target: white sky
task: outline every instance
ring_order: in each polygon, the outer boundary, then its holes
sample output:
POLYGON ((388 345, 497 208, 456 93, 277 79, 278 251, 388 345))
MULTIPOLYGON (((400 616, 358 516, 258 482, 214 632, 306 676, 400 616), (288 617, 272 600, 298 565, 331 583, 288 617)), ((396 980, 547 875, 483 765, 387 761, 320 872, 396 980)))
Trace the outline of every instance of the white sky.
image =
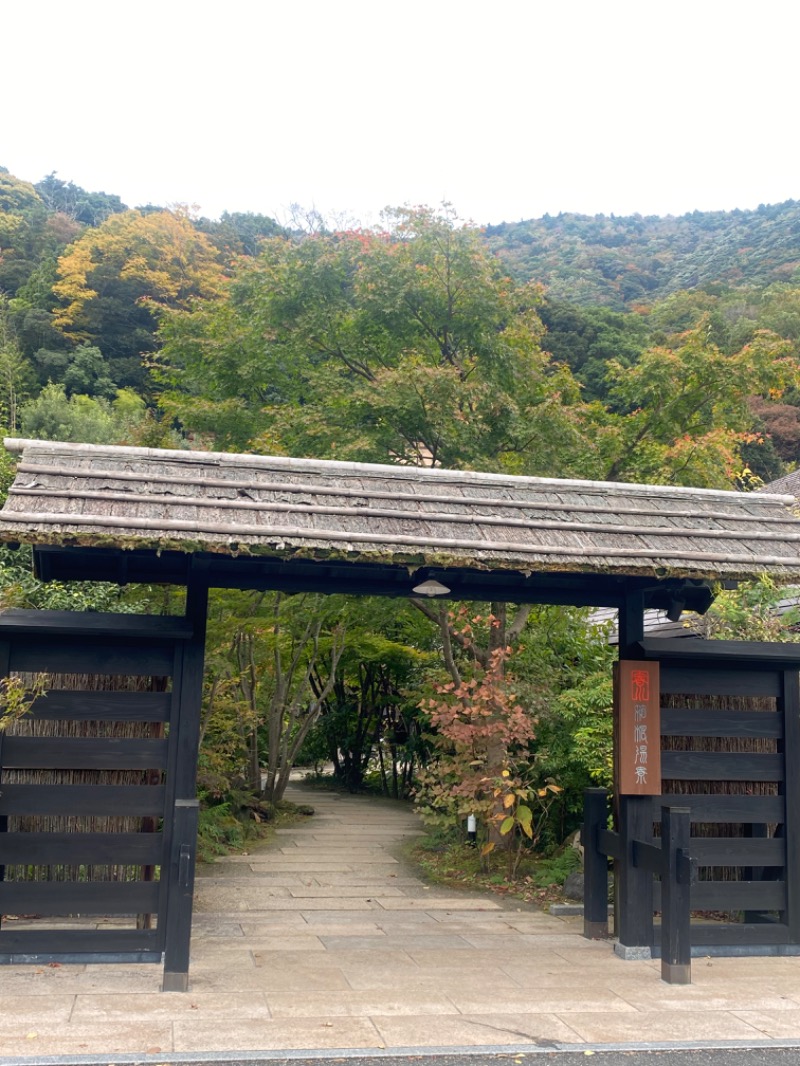
POLYGON ((211 218, 224 211, 256 211, 285 219, 292 202, 368 224, 388 205, 451 202, 462 216, 481 223, 536 217, 548 212, 676 214, 695 209, 729 209, 800 198, 800 66, 797 59, 800 7, 796 0, 331 0, 42 0, 31 3, 5 1, 0 20, 4 96, 0 130, 0 163, 21 179, 36 181, 51 171, 86 188, 119 194, 127 204, 190 202, 211 218))

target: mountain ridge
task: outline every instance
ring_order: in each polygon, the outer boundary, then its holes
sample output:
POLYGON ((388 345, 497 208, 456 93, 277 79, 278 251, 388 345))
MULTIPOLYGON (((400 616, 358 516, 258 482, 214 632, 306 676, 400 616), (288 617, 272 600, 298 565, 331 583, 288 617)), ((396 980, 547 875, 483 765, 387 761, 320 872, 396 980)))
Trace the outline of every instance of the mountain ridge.
POLYGON ((680 216, 592 215, 569 213, 483 227, 486 242, 516 279, 542 281, 550 297, 585 306, 603 306, 626 311, 641 305, 651 305, 682 289, 715 287, 765 286, 778 282, 800 283, 800 200, 788 200, 776 205, 763 205, 751 210, 692 212, 680 216))

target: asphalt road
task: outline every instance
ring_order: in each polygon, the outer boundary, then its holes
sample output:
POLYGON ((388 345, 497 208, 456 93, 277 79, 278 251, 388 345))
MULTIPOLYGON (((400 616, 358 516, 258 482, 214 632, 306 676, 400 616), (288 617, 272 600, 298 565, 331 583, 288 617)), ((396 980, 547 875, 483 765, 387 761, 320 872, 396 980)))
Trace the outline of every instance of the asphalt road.
POLYGON ((587 1066, 587 1062, 594 1066, 800 1066, 800 1043, 759 1046, 640 1048, 622 1047, 575 1050, 558 1048, 520 1051, 479 1049, 437 1053, 428 1052, 395 1054, 389 1052, 379 1055, 344 1052, 318 1053, 306 1057, 302 1052, 290 1054, 278 1052, 274 1055, 255 1053, 226 1056, 212 1054, 191 1058, 171 1054, 138 1058, 131 1056, 52 1057, 0 1059, 2 1066, 134 1066, 268 1066, 587 1066))

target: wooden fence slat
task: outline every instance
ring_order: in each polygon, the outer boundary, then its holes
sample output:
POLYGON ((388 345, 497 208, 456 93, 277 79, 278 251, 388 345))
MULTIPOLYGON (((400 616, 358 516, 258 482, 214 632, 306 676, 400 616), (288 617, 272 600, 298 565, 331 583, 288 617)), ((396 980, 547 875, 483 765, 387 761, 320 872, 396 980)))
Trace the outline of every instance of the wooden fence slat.
POLYGON ((132 815, 163 815, 165 791, 163 786, 136 785, 130 786, 86 785, 3 785, 0 795, 0 815, 132 815))
POLYGON ((698 794, 667 794, 653 798, 653 821, 657 820, 662 805, 685 806, 690 808, 692 822, 717 822, 751 824, 783 823, 785 819, 785 804, 782 796, 749 796, 698 794))
MULTIPOLYGON (((761 923, 750 923, 692 922, 691 931, 692 946, 739 946, 754 945, 758 946, 779 945, 790 943, 788 927, 782 923, 765 922, 761 923)), ((660 936, 660 929, 657 924, 656 929, 660 936)))
POLYGON ((82 720, 148 722, 162 722, 170 720, 171 696, 169 692, 50 690, 43 696, 36 699, 32 705, 29 716, 39 720, 82 720))
POLYGON ((785 864, 786 851, 784 838, 728 837, 691 837, 689 849, 690 853, 696 859, 698 866, 764 866, 781 867, 785 864))
POLYGON ((3 768, 10 769, 143 770, 162 770, 166 769, 167 741, 162 739, 41 737, 8 736, 6 740, 3 753, 3 768))
POLYGON ((783 781, 784 769, 783 754, 728 752, 677 751, 667 750, 661 753, 661 765, 662 779, 705 781, 733 781, 778 782, 783 781))
POLYGON ((32 636, 12 643, 10 666, 11 672, 32 673, 44 672, 85 675, 99 673, 102 666, 102 675, 141 676, 169 676, 172 670, 173 658, 171 645, 163 642, 142 640, 126 644, 112 638, 71 638, 66 636, 55 638, 32 636))
MULTIPOLYGON (((768 881, 747 882, 741 881, 701 881, 692 885, 690 896, 692 910, 784 910, 786 905, 786 882, 768 881)), ((657 882, 654 886, 654 909, 660 909, 661 895, 661 886, 657 882)))
POLYGON ((84 952, 124 952, 158 950, 160 942, 157 930, 140 930, 111 928, 98 930, 90 929, 21 929, 13 925, 0 929, 0 954, 64 954, 84 952))
POLYGON ((774 711, 722 711, 705 709, 661 707, 661 735, 668 736, 720 737, 753 738, 781 738, 783 734, 783 715, 774 711))
POLYGON ((21 832, 0 836, 0 864, 12 865, 97 864, 132 865, 157 865, 163 861, 163 838, 160 832, 122 833, 104 833, 76 832, 58 833, 36 832, 21 832))
POLYGON ((118 641, 131 644, 143 640, 159 639, 163 641, 188 640, 194 635, 191 622, 179 615, 116 613, 90 611, 22 609, 11 608, 0 615, 0 640, 25 641, 44 635, 58 640, 77 636, 89 642, 112 636, 118 641))
POLYGON ((133 914, 156 913, 158 906, 158 883, 141 881, 121 882, 74 882, 70 881, 28 882, 3 881, 0 885, 0 912, 7 914, 33 912, 44 915, 133 914))
POLYGON ((661 671, 660 688, 662 694, 717 695, 779 697, 781 693, 781 677, 777 670, 732 669, 728 666, 724 667, 690 668, 661 661, 661 671))

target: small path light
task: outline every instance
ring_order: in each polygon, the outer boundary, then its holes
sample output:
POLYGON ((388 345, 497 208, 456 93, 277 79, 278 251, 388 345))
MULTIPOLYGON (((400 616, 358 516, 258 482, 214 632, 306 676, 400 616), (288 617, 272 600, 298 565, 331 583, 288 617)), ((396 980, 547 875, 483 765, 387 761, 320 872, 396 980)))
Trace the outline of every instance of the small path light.
POLYGON ((477 821, 475 815, 472 814, 468 816, 467 823, 467 835, 470 846, 476 846, 477 840, 477 821))

